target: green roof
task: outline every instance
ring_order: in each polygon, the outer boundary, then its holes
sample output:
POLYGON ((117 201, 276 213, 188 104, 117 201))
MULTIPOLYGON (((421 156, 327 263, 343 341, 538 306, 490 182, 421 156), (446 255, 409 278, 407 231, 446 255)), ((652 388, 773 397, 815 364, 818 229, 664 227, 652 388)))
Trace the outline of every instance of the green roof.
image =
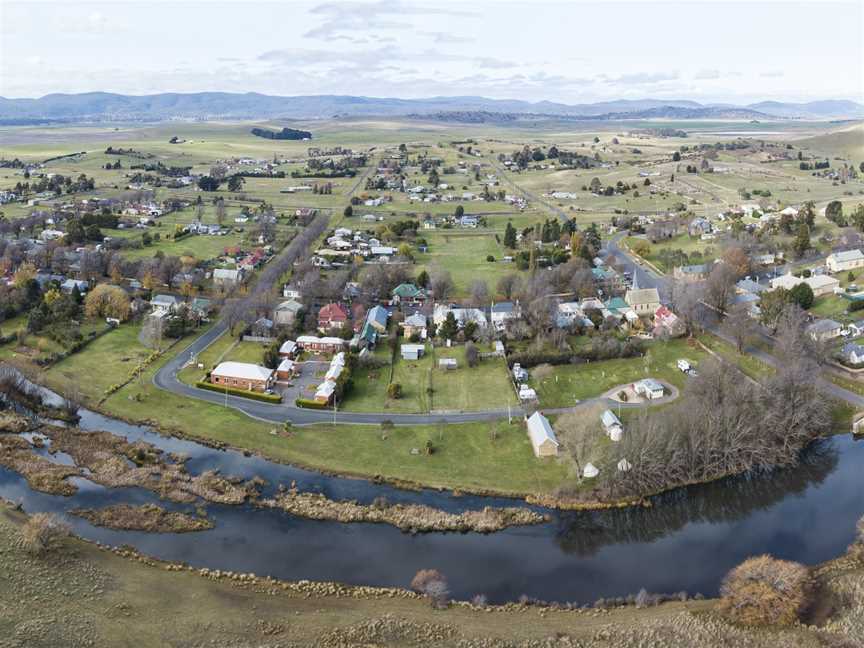
POLYGON ((402 298, 407 298, 416 297, 419 295, 423 294, 424 291, 411 283, 403 283, 393 289, 393 295, 402 298))

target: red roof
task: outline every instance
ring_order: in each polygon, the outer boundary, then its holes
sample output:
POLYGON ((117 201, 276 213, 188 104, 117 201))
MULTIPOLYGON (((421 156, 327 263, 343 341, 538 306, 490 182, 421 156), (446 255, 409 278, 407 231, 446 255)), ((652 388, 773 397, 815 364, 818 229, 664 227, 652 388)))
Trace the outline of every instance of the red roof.
POLYGON ((348 315, 344 308, 338 304, 334 303, 330 303, 320 309, 318 315, 319 322, 335 322, 333 321, 342 322, 347 321, 348 315))

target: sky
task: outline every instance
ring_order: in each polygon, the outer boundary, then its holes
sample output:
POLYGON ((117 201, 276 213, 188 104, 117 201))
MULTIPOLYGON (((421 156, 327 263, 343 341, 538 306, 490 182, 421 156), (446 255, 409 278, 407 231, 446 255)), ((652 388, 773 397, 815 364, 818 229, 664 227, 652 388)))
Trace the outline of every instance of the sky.
POLYGON ((335 94, 409 98, 466 95, 573 103, 642 98, 675 99, 743 104, 763 100, 864 99, 864 0, 796 2, 780 1, 753 2, 697 0, 682 3, 605 1, 355 0, 315 2, 283 0, 165 0, 92 2, 77 0, 0 0, 0 97, 36 97, 51 93, 105 91, 139 95, 163 92, 229 91, 287 95, 335 94))

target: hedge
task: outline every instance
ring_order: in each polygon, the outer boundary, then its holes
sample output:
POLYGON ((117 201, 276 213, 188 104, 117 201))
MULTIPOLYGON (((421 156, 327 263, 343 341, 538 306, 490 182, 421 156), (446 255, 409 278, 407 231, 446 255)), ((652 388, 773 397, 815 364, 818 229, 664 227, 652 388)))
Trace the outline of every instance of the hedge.
POLYGON ((199 381, 195 383, 196 387, 207 390, 224 394, 225 393, 250 399, 271 403, 282 403, 282 396, 278 394, 269 394, 216 385, 203 381, 199 381))
POLYGON ((328 404, 309 399, 299 398, 295 400, 295 405, 300 408, 313 409, 323 410, 328 408, 328 404))

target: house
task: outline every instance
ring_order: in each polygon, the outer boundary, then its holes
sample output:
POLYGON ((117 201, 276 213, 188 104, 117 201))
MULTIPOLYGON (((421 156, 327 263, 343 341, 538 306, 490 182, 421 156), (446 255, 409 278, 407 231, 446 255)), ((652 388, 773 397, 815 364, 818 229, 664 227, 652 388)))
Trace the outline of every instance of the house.
POLYGON ((299 349, 297 343, 291 340, 287 340, 282 343, 279 349, 278 353, 281 358, 294 358, 299 349))
POLYGON ((320 404, 329 404, 333 398, 336 388, 336 383, 332 381, 325 381, 318 386, 313 399, 320 404))
POLYGON ((857 365, 864 363, 864 346, 854 343, 849 343, 844 345, 841 351, 841 356, 848 364, 857 365))
POLYGON ((840 286, 840 282, 836 278, 825 275, 817 275, 807 278, 797 277, 789 273, 771 280, 771 286, 773 290, 780 287, 790 290, 801 283, 807 283, 811 288, 815 297, 832 294, 840 286))
POLYGON ((822 341, 832 339, 840 336, 842 329, 842 325, 834 320, 828 319, 822 319, 814 322, 805 328, 806 331, 814 341, 822 341))
POLYGON ((859 337, 864 336, 864 320, 860 320, 858 321, 847 325, 853 337, 859 337))
POLYGON ((264 392, 271 388, 274 381, 275 371, 259 365, 241 362, 227 361, 219 364, 210 374, 210 382, 216 385, 259 392, 264 392))
POLYGON ((748 278, 740 280, 736 283, 736 291, 740 294, 751 294, 758 295, 768 290, 768 287, 748 278))
POLYGON ((698 265, 681 266, 674 268, 673 275, 676 279, 693 282, 705 280, 710 272, 710 266, 707 264, 702 264, 698 265))
POLYGON ((71 293, 76 289, 82 294, 87 291, 89 285, 88 282, 81 280, 67 279, 61 283, 60 287, 62 292, 71 293))
POLYGON ((281 326, 289 326, 293 325, 304 306, 299 302, 291 299, 282 302, 274 309, 273 318, 276 325, 281 326))
POLYGON ((607 435, 614 442, 620 441, 623 433, 623 427, 619 419, 612 411, 607 409, 601 414, 601 422, 607 435))
POLYGON ((298 348, 302 350, 308 350, 317 353, 336 353, 343 350, 345 344, 345 340, 335 337, 320 337, 308 335, 302 335, 297 338, 296 343, 298 348))
POLYGON ((294 377, 297 371, 297 366, 295 362, 288 358, 286 358, 281 361, 276 370, 276 375, 278 380, 289 380, 294 377))
POLYGON ((427 297, 427 292, 423 289, 418 287, 412 283, 402 283, 392 290, 392 304, 398 304, 402 303, 415 304, 424 301, 427 297))
POLYGON ((438 362, 439 369, 452 370, 457 368, 458 366, 457 360, 454 358, 441 358, 438 362))
POLYGON ((302 297, 301 291, 295 287, 286 284, 283 288, 282 293, 283 297, 290 299, 299 301, 302 297))
POLYGON ((840 281, 832 276, 824 275, 815 275, 808 278, 805 281, 811 288, 815 297, 830 295, 840 288, 840 281))
POLYGON ((328 303, 319 310, 318 317, 318 329, 323 332, 336 329, 340 329, 346 325, 348 320, 348 314, 345 308, 338 304, 334 303, 328 303))
POLYGON ((154 311, 161 311, 167 313, 174 313, 181 303, 181 300, 176 296, 165 294, 156 294, 150 301, 150 305, 154 311))
POLYGON ((477 228, 479 223, 479 219, 475 216, 467 215, 463 215, 459 221, 460 226, 464 228, 477 228))
POLYGON ((520 310, 518 305, 511 302, 500 302, 491 304, 490 315, 492 326, 498 331, 504 331, 509 320, 517 320, 520 316, 520 310))
POLYGON ((403 360, 419 360, 422 356, 425 350, 425 345, 421 344, 402 344, 400 348, 401 356, 403 360))
POLYGON ((389 315, 388 310, 379 305, 372 308, 368 313, 366 319, 367 324, 373 328, 376 332, 381 333, 386 332, 389 315))
POLYGON ((833 253, 826 258, 826 266, 829 272, 833 273, 844 272, 864 267, 864 254, 859 248, 851 250, 833 253))
POLYGON ((463 308, 453 307, 443 304, 436 304, 433 311, 433 321, 437 327, 443 324, 447 317, 448 313, 452 312, 459 328, 463 328, 468 322, 473 322, 480 328, 487 326, 487 319, 484 313, 481 309, 473 308, 463 308))
POLYGON ((189 308, 195 315, 202 319, 206 319, 210 314, 213 307, 210 299, 199 297, 195 297, 190 303, 189 308))
POLYGON ((426 316, 419 312, 417 312, 404 319, 402 323, 403 333, 406 338, 410 338, 416 334, 421 339, 426 339, 427 335, 427 323, 426 316))
POLYGON ((253 336, 264 338, 268 338, 272 337, 274 322, 268 318, 260 317, 252 324, 251 330, 253 336))
POLYGON ((641 316, 653 314, 661 306, 658 290, 655 288, 647 288, 645 289, 634 289, 628 290, 625 294, 625 301, 637 314, 641 316))
POLYGON ((660 306, 654 313, 655 334, 665 335, 669 337, 677 337, 683 335, 686 331, 686 327, 679 317, 672 312, 667 306, 660 306))
POLYGON ((688 233, 691 237, 700 236, 704 234, 710 234, 712 231, 712 225, 707 219, 699 217, 692 220, 688 226, 688 233))
POLYGON ((213 270, 213 283, 217 286, 231 286, 236 285, 243 280, 243 271, 239 269, 219 268, 213 270))
POLYGON ((649 400, 653 400, 663 397, 664 393, 664 386, 656 380, 651 378, 647 378, 636 382, 633 386, 635 393, 649 400))
POLYGON ((536 412, 526 420, 528 435, 530 440, 536 457, 542 457, 557 456, 559 447, 559 443, 548 419, 541 412, 536 412))

